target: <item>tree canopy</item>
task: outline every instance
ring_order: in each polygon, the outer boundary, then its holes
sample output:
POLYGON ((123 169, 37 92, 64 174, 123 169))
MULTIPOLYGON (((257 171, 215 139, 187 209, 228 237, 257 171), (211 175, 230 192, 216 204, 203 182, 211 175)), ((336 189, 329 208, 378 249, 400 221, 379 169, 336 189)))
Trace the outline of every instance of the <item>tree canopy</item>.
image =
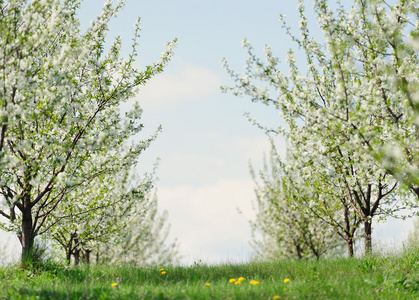
POLYGON ((123 174, 133 170, 139 156, 156 137, 159 128, 154 135, 139 140, 138 135, 143 126, 140 121, 142 110, 137 102, 127 105, 127 100, 136 95, 138 86, 146 84, 149 79, 162 71, 172 56, 176 40, 169 42, 159 61, 148 66, 143 70, 137 70, 135 62, 140 31, 139 18, 134 28, 131 54, 127 58, 121 57, 121 40, 118 36, 109 48, 105 45, 109 22, 125 4, 120 0, 114 8, 111 1, 106 2, 102 12, 91 24, 86 32, 81 32, 76 13, 81 1, 75 0, 38 0, 29 2, 24 0, 0 0, 0 199, 3 205, 0 210, 0 214, 9 220, 2 228, 17 233, 22 244, 23 257, 29 253, 36 235, 43 233, 77 215, 86 217, 87 213, 99 208, 117 209, 116 203, 142 187, 123 184, 127 177, 123 174), (128 108, 125 112, 121 111, 121 104, 128 108))
POLYGON ((289 49, 286 58, 289 72, 284 72, 270 45, 265 47, 266 62, 257 57, 250 43, 245 39, 242 46, 249 52, 244 74, 237 73, 229 67, 225 59, 222 64, 235 82, 232 87, 224 87, 223 91, 231 91, 238 96, 249 96, 254 102, 260 102, 278 109, 286 125, 272 131, 286 136, 288 144, 288 155, 285 162, 298 187, 296 191, 307 200, 302 209, 318 207, 317 217, 333 220, 337 232, 339 228, 337 220, 356 215, 364 227, 365 252, 371 252, 371 235, 373 218, 379 216, 384 219, 389 216, 397 216, 396 212, 416 206, 417 200, 412 199, 409 190, 417 194, 417 168, 418 114, 414 98, 417 92, 417 72, 418 2, 401 0, 393 5, 381 0, 356 0, 349 10, 337 2, 336 9, 331 9, 327 0, 315 0, 314 6, 317 22, 323 34, 323 40, 316 40, 311 34, 305 11, 304 1, 300 0, 297 5, 300 16, 299 36, 294 35, 282 15, 283 27, 296 45, 296 49, 289 49), (297 60, 305 58, 306 71, 301 71, 297 60), (343 207, 340 216, 336 214, 343 207))

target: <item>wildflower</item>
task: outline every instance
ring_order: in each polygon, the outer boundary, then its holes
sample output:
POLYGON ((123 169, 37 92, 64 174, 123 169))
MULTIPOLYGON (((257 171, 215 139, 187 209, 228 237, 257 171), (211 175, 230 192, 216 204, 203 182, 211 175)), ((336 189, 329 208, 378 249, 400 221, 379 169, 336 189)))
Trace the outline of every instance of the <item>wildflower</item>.
POLYGON ((240 277, 239 276, 238 281, 240 281, 240 282, 245 280, 245 278, 244 277, 240 277))
POLYGON ((119 285, 116 283, 112 283, 111 286, 113 287, 117 287, 119 285))
POLYGON ((236 285, 241 284, 241 281, 235 281, 234 284, 236 285))
POLYGON ((233 278, 228 281, 231 283, 237 282, 236 281, 236 279, 233 278))
POLYGON ((162 268, 159 270, 161 272, 165 270, 162 268))
POLYGON ((210 285, 210 283, 206 283, 205 286, 209 287, 210 285))
POLYGON ((161 275, 165 275, 166 273, 166 271, 162 271, 161 274, 161 275))
POLYGON ((120 260, 117 260, 116 263, 120 263, 120 260))
POLYGON ((280 299, 281 297, 277 295, 276 295, 272 298, 275 299, 280 299))
POLYGON ((284 278, 284 283, 286 283, 290 282, 290 279, 286 278, 285 280, 284 278))
POLYGON ((261 283, 255 280, 251 280, 249 283, 253 285, 258 285, 261 283))

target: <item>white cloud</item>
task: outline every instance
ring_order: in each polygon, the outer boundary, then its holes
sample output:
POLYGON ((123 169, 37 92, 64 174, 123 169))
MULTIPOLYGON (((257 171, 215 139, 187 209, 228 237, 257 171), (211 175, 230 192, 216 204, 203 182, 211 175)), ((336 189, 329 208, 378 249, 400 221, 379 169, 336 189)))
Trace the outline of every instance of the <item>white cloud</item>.
POLYGON ((182 102, 192 100, 196 101, 205 96, 215 91, 219 91, 220 82, 216 74, 209 69, 192 66, 187 66, 172 72, 167 72, 157 75, 148 82, 145 86, 141 88, 137 98, 144 109, 157 109, 172 108, 182 102))
POLYGON ((19 259, 21 250, 21 246, 19 241, 15 234, 10 233, 2 231, 0 231, 0 266, 3 266, 16 261, 19 259))
MULTIPOLYGON (((179 138, 178 142, 174 144, 159 144, 159 151, 158 155, 161 159, 157 173, 160 179, 160 184, 174 186, 185 184, 194 186, 213 183, 225 178, 248 179, 250 178, 248 161, 251 160, 252 165, 257 171, 263 167, 263 154, 269 157, 270 143, 264 135, 254 136, 248 136, 240 135, 235 137, 231 137, 219 132, 209 132, 199 135, 199 140, 195 140, 192 134, 190 138, 184 139, 179 138)), ((280 153, 284 152, 284 143, 277 142, 277 148, 280 153)), ((149 155, 156 155, 154 151, 150 151, 149 155)), ((156 144, 160 142, 156 140, 156 144)))
POLYGON ((189 264, 200 259, 204 262, 224 262, 228 260, 232 262, 241 261, 247 261, 252 250, 249 244, 251 233, 248 221, 254 217, 251 201, 253 197, 253 182, 249 180, 223 179, 214 184, 193 187, 185 185, 172 188, 158 188, 159 208, 168 210, 172 236, 177 237, 180 243, 180 251, 184 257, 184 262, 189 264), (237 207, 241 210, 241 214, 237 211, 237 207))
POLYGON ((223 174, 226 168, 226 162, 224 158, 216 155, 208 154, 199 154, 192 152, 183 152, 179 151, 166 155, 168 156, 163 156, 159 166, 158 173, 159 178, 165 182, 176 186, 184 184, 199 185, 207 182, 211 182, 223 176, 223 174))
MULTIPOLYGON (((225 152, 239 156, 243 160, 250 160, 257 162, 261 162, 264 154, 269 157, 271 147, 271 143, 265 135, 258 136, 238 136, 232 139, 218 145, 219 149, 225 152)), ((286 150, 285 141, 282 137, 278 137, 275 141, 276 148, 281 157, 285 157, 286 150)))
POLYGON ((408 218, 405 220, 392 218, 388 218, 388 220, 384 222, 373 224, 373 247, 377 244, 378 251, 387 252, 398 251, 402 250, 403 246, 407 242, 409 233, 414 230, 414 226, 415 218, 408 218))

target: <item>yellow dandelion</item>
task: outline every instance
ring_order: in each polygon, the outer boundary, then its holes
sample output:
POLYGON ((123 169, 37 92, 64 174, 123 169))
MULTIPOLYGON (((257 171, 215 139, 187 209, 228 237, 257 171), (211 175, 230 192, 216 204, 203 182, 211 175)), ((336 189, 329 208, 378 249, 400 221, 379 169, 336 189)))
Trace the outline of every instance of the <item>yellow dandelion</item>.
POLYGON ((165 275, 166 273, 166 271, 162 271, 161 274, 161 275, 165 275))
POLYGON ((210 283, 206 283, 205 286, 209 287, 210 285, 210 283))
POLYGON ((228 281, 231 283, 233 283, 237 281, 235 280, 237 279, 233 278, 228 281))
POLYGON ((279 299, 282 298, 278 295, 276 295, 272 298, 275 299, 279 299))
POLYGON ((165 270, 162 268, 159 270, 161 272, 165 270))
POLYGON ((116 263, 120 263, 120 260, 117 260, 116 263))
POLYGON ((236 285, 241 284, 241 281, 235 281, 234 284, 236 285))
POLYGON ((113 287, 117 287, 119 285, 116 283, 112 283, 111 286, 113 287))
POLYGON ((284 283, 286 283, 290 282, 290 279, 286 278, 285 280, 284 278, 284 283))
POLYGON ((245 278, 244 277, 240 277, 239 276, 238 281, 242 282, 240 281, 245 281, 245 278))
POLYGON ((261 283, 255 280, 251 280, 249 283, 253 285, 258 285, 261 283))

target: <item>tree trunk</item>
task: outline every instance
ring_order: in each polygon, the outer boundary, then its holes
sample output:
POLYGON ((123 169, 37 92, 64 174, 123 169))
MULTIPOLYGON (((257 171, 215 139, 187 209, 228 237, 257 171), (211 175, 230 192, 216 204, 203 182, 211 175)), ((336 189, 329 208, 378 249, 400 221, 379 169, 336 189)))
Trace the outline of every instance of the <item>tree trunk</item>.
POLYGON ((365 253, 366 254, 371 254, 372 250, 372 240, 371 236, 372 232, 372 224, 371 219, 368 219, 368 220, 364 222, 364 239, 365 245, 364 243, 365 249, 364 247, 365 253))
POLYGON ((22 253, 21 257, 23 261, 28 260, 32 260, 32 251, 34 243, 34 238, 35 238, 33 230, 32 216, 30 208, 25 207, 25 208, 22 213, 22 232, 20 238, 20 240, 22 248, 22 253))
POLYGON ((87 249, 84 251, 84 260, 87 265, 91 264, 90 263, 90 254, 91 250, 87 249))
POLYGON ((350 238, 346 239, 347 245, 348 257, 353 257, 354 253, 353 246, 353 239, 352 237, 348 237, 350 238))
POLYGON ((75 266, 78 266, 80 261, 80 249, 75 249, 74 252, 74 262, 75 266))
POLYGON ((75 248, 73 252, 74 254, 74 262, 75 266, 78 266, 80 261, 80 248, 78 248, 79 246, 79 242, 78 238, 76 239, 75 237, 74 241, 75 245, 75 248))
POLYGON ((69 250, 67 251, 66 252, 66 257, 67 265, 70 265, 71 261, 71 251, 69 250))
POLYGON ((348 258, 349 257, 353 257, 354 253, 353 246, 353 238, 355 230, 355 223, 353 226, 351 231, 351 222, 349 206, 347 198, 344 198, 342 203, 344 204, 344 214, 345 226, 344 237, 347 243, 348 258))
POLYGON ((293 241, 295 248, 295 249, 298 259, 302 259, 302 252, 299 241, 293 240, 293 241))

